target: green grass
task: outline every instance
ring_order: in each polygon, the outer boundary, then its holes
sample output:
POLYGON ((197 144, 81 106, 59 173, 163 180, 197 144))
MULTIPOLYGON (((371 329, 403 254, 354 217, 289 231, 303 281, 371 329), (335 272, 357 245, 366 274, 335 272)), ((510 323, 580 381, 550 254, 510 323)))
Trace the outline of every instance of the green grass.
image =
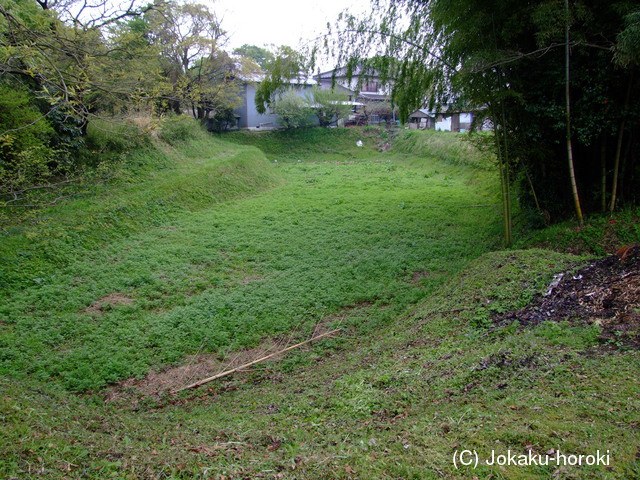
POLYGON ((518 246, 533 246, 546 248, 578 254, 601 256, 613 254, 622 247, 640 243, 640 208, 629 207, 610 215, 592 215, 586 219, 585 225, 581 226, 574 221, 567 221, 539 230, 532 230, 527 232, 518 240, 518 246))
POLYGON ((44 263, 41 277, 16 276, 0 309, 2 333, 0 392, 0 477, 35 478, 389 479, 548 478, 637 478, 640 474, 637 456, 638 352, 601 352, 593 329, 546 323, 532 330, 513 325, 492 329, 490 314, 524 306, 547 285, 552 276, 581 258, 544 250, 492 252, 501 237, 495 173, 468 165, 476 160, 426 155, 424 148, 458 151, 456 135, 419 138, 419 147, 397 144, 392 153, 377 153, 377 142, 385 135, 370 130, 319 130, 253 135, 241 131, 210 142, 194 138, 177 146, 181 161, 123 192, 114 185, 95 198, 73 201, 49 212, 50 220, 16 230, 13 251, 32 251, 27 267, 36 265, 39 238, 29 247, 28 236, 53 228, 72 211, 104 211, 113 201, 143 205, 147 194, 159 199, 173 195, 169 211, 154 220, 130 210, 132 228, 112 232, 127 216, 117 218, 99 235, 95 226, 78 238, 89 238, 44 263), (316 342, 283 358, 176 396, 149 396, 126 388, 112 399, 106 384, 181 361, 188 355, 210 352, 229 359, 237 348, 258 344, 263 337, 292 335, 303 339, 323 319, 342 329, 339 335, 316 342), (483 458, 491 452, 543 453, 553 448, 572 454, 592 454, 598 449, 611 451, 611 467, 488 467, 455 469, 451 459, 456 449, 476 449, 483 458), (266 179, 242 188, 215 182, 226 158, 231 176, 246 156, 257 156, 238 184, 256 176, 266 179), (372 138, 362 149, 354 146, 353 138, 372 138), (218 192, 202 199, 208 183, 215 184, 218 192), (261 158, 255 144, 265 148, 269 163, 261 158))
POLYGON ((186 215, 234 198, 242 197, 278 184, 281 180, 262 153, 255 148, 232 146, 215 140, 200 132, 197 138, 180 145, 179 149, 160 144, 153 146, 145 145, 129 154, 113 178, 106 184, 85 186, 81 190, 82 195, 55 208, 38 211, 19 222, 7 222, 3 227, 4 237, 0 247, 0 298, 11 296, 16 289, 33 287, 58 274, 60 269, 119 238, 126 238, 134 233, 164 224, 175 216, 186 215))
POLYGON ((256 146, 272 160, 295 160, 306 157, 322 158, 327 155, 334 161, 341 159, 365 158, 379 146, 385 136, 384 132, 376 128, 339 129, 321 128, 302 128, 300 129, 268 131, 263 132, 243 131, 229 132, 221 135, 220 138, 235 143, 256 146), (356 144, 359 139, 363 142, 364 146, 359 148, 356 144))
MULTIPOLYGON (((177 195, 187 206, 185 213, 175 212, 167 222, 107 243, 101 249, 83 249, 52 273, 23 281, 20 291, 9 291, 12 299, 0 311, 5 319, 2 374, 16 378, 56 379, 72 390, 96 389, 121 379, 144 374, 151 366, 169 364, 197 352, 216 352, 255 344, 267 335, 279 335, 295 329, 308 333, 319 320, 352 305, 368 302, 389 307, 377 318, 370 319, 365 327, 371 329, 437 287, 443 280, 494 245, 498 218, 485 189, 488 174, 402 155, 377 155, 369 152, 369 158, 346 162, 283 159, 271 168, 285 181, 281 187, 198 211, 188 201, 205 195, 200 186, 212 182, 198 162, 177 181, 175 170, 152 180, 152 185, 122 192, 118 200, 139 205, 145 195, 168 200, 177 195), (115 294, 126 300, 112 305, 107 299, 115 294), (414 273, 420 280, 411 282, 414 273)), ((222 143, 231 160, 213 162, 214 177, 231 183, 243 166, 232 145, 222 143)), ((185 150, 188 158, 198 148, 193 144, 185 150)), ((255 150, 239 149, 243 159, 255 150)))
POLYGON ((481 303, 504 291, 494 305, 524 304, 529 294, 522 291, 533 275, 541 285, 555 272, 571 264, 576 258, 541 250, 486 254, 394 322, 366 335, 347 332, 254 371, 216 382, 199 391, 159 400, 133 395, 105 404, 99 396, 71 396, 56 388, 32 382, 4 383, 2 403, 5 444, 4 470, 9 476, 41 471, 48 478, 259 478, 334 479, 363 478, 386 479, 551 478, 560 470, 565 478, 595 479, 612 478, 625 479, 638 477, 637 378, 638 352, 597 354, 586 334, 583 343, 560 342, 543 327, 527 331, 511 327, 495 331, 479 329, 470 320, 481 303), (491 451, 542 454, 556 448, 565 454, 592 454, 610 449, 610 467, 502 467, 454 468, 451 455, 461 449, 477 450, 481 458, 489 458, 491 451), (497 270, 500 281, 494 282, 493 273, 497 270), (465 311, 451 313, 452 306, 465 311))
POLYGON ((472 137, 451 132, 437 132, 433 130, 420 131, 414 130, 405 130, 398 133, 393 140, 393 147, 394 151, 435 159, 443 163, 468 165, 479 169, 494 170, 496 166, 494 155, 487 151, 481 151, 476 147, 478 135, 486 138, 486 134, 476 134, 472 137))

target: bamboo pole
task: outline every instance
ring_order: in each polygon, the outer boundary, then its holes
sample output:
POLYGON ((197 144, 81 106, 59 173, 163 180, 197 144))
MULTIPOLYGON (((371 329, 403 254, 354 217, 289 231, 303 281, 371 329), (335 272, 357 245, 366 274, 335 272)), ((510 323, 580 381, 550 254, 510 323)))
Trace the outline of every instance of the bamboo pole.
POLYGON ((231 374, 267 360, 314 341, 338 332, 339 328, 313 337, 304 341, 250 362, 229 370, 223 372, 199 381, 193 383, 184 387, 174 390, 170 393, 175 394, 188 389, 196 388, 200 386, 231 374))
POLYGON ((565 86, 566 116, 566 143, 568 164, 570 181, 576 214, 580 225, 584 225, 584 221, 576 179, 573 155, 571 127, 571 113, 570 90, 570 54, 569 41, 570 19, 569 0, 565 0, 565 13, 566 17, 565 32, 565 86))
POLYGON ((612 215, 614 211, 617 198, 618 182, 620 166, 620 162, 622 147, 626 118, 626 113, 628 109, 630 100, 633 81, 633 72, 632 72, 629 79, 628 87, 625 98, 625 103, 619 128, 617 141, 612 187, 612 195, 610 205, 610 214, 612 215))

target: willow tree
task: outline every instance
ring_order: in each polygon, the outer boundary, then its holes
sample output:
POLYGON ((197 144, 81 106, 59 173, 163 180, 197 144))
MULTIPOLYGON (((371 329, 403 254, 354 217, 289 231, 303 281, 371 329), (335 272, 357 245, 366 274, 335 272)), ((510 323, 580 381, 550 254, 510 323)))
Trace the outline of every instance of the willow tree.
MULTIPOLYGON (((503 186, 506 242, 511 240, 511 184, 517 179, 522 206, 536 202, 547 218, 561 219, 571 212, 573 204, 572 185, 567 159, 567 137, 573 140, 576 187, 587 193, 587 206, 600 205, 599 170, 602 155, 599 142, 608 142, 604 152, 605 160, 613 155, 615 125, 625 118, 623 129, 627 144, 625 163, 627 200, 637 201, 632 175, 638 163, 637 149, 629 148, 640 140, 637 117, 632 113, 639 108, 638 82, 631 72, 638 67, 632 62, 623 65, 615 60, 618 37, 627 20, 628 43, 634 43, 633 13, 640 10, 636 2, 583 0, 578 4, 570 4, 571 16, 563 15, 564 0, 538 0, 524 4, 517 0, 372 0, 372 12, 365 18, 343 14, 332 28, 322 50, 336 56, 339 67, 366 64, 393 85, 392 97, 404 119, 412 110, 426 106, 447 105, 476 111, 478 120, 489 118, 494 124, 494 146, 499 162, 503 186), (572 81, 567 96, 566 69, 567 48, 571 54, 572 81), (630 102, 625 108, 625 93, 629 84, 631 89, 630 102), (567 117, 566 98, 571 98, 571 114, 567 117), (565 39, 570 20, 571 39, 565 39)), ((622 58, 634 49, 626 47, 617 53, 622 58)))
POLYGON ((511 167, 508 140, 508 121, 505 114, 505 104, 518 98, 510 89, 502 62, 505 54, 497 48, 498 39, 496 30, 486 35, 486 26, 496 22, 490 15, 468 15, 469 1, 450 1, 414 2, 406 0, 392 0, 388 2, 373 0, 371 14, 365 18, 357 18, 343 13, 328 38, 339 32, 339 44, 325 42, 325 52, 337 55, 339 65, 346 65, 347 76, 356 72, 380 76, 382 81, 392 85, 392 102, 397 105, 400 119, 405 121, 411 112, 425 106, 432 108, 443 105, 477 109, 478 122, 489 116, 495 125, 494 147, 497 154, 502 190, 505 244, 512 242, 511 167), (458 35, 458 28, 464 29, 465 35, 458 35))
POLYGON ((299 80, 301 75, 305 76, 304 72, 309 68, 309 64, 301 53, 288 46, 280 46, 277 50, 272 61, 269 63, 267 72, 261 78, 256 90, 255 99, 256 110, 263 115, 266 112, 268 107, 272 106, 282 94, 286 92, 290 87, 292 80, 299 80))

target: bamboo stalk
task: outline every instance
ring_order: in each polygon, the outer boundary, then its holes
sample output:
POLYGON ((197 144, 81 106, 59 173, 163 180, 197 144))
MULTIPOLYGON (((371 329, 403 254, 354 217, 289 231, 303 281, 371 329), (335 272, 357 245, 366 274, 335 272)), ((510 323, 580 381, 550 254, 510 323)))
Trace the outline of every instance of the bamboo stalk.
POLYGON ((618 182, 620 166, 620 162, 622 147, 626 118, 626 113, 629 106, 633 81, 633 74, 631 74, 629 80, 628 87, 625 98, 625 103, 619 128, 616 149, 612 187, 612 193, 610 205, 610 214, 613 214, 617 198, 618 182))
POLYGON ((229 370, 223 372, 199 381, 193 383, 184 387, 174 390, 170 393, 175 394, 188 389, 196 388, 210 382, 229 375, 238 371, 267 360, 289 351, 300 347, 311 342, 338 332, 339 328, 313 337, 304 341, 250 362, 229 370))
POLYGON ((566 17, 565 32, 565 81, 566 121, 566 143, 568 164, 570 181, 576 214, 580 225, 584 225, 584 220, 578 191, 574 164, 572 142, 570 87, 570 52, 569 43, 570 17, 569 0, 565 0, 565 13, 566 17))

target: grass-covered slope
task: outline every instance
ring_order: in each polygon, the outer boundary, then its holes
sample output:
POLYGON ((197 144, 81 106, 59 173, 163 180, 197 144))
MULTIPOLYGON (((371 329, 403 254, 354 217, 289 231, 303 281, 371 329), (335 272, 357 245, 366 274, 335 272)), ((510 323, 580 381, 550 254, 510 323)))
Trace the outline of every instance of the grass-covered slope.
POLYGON ((352 129, 307 128, 287 130, 276 130, 260 132, 256 131, 236 131, 222 134, 219 138, 238 144, 251 145, 260 148, 270 159, 291 160, 312 156, 318 159, 328 156, 334 160, 360 158, 365 157, 380 146, 388 137, 388 133, 378 128, 365 127, 352 129), (363 142, 363 147, 356 146, 359 140, 363 142))
MULTIPOLYGON (((2 374, 14 378, 33 376, 45 380, 56 380, 72 390, 95 389, 127 377, 144 375, 152 366, 169 364, 195 353, 213 353, 254 344, 267 335, 308 334, 321 319, 338 313, 345 307, 365 303, 387 306, 360 325, 365 330, 389 320, 394 314, 434 289, 442 281, 495 244, 497 222, 494 194, 486 191, 493 178, 487 172, 411 156, 375 153, 370 147, 357 159, 304 157, 275 159, 271 167, 284 182, 280 187, 214 205, 216 195, 225 198, 240 188, 255 192, 249 183, 267 170, 267 181, 275 178, 257 149, 212 141, 219 155, 215 161, 197 156, 207 151, 193 143, 182 149, 185 160, 181 169, 163 172, 117 197, 124 205, 161 201, 167 208, 192 198, 202 203, 163 216, 159 222, 148 222, 148 210, 127 210, 134 222, 146 222, 147 228, 103 244, 97 249, 84 248, 80 253, 56 250, 63 257, 59 268, 37 278, 23 278, 1 311, 4 318, 2 374), (210 187, 209 208, 203 199, 210 187)), ((109 237, 111 225, 82 224, 83 229, 103 231, 109 237)), ((86 204, 65 206, 86 212, 86 204)), ((336 130, 338 149, 342 134, 336 130)))
POLYGON ((79 191, 79 196, 51 208, 44 209, 18 223, 7 223, 3 229, 3 238, 0 244, 0 293, 7 295, 17 288, 24 288, 47 282, 57 269, 118 238, 124 238, 148 228, 160 225, 176 215, 198 211, 224 201, 249 195, 278 184, 281 180, 261 151, 255 148, 237 146, 215 140, 202 131, 193 123, 194 133, 192 137, 173 146, 158 142, 140 141, 141 145, 123 154, 125 164, 116 171, 114 180, 102 185, 84 185, 79 191))
MULTIPOLYGON (((77 238, 89 239, 45 262, 41 277, 20 277, 9 285, 1 309, 0 366, 0 476, 10 478, 117 478, 422 479, 637 478, 640 474, 637 457, 638 352, 601 349, 594 325, 546 322, 537 327, 494 326, 493 314, 522 307, 547 286, 553 275, 581 258, 544 250, 492 252, 501 234, 495 175, 480 155, 466 149, 457 136, 400 132, 390 152, 377 152, 385 134, 368 130, 316 130, 233 134, 209 141, 172 142, 181 160, 170 170, 141 174, 120 201, 135 198, 135 206, 154 197, 159 204, 175 193, 166 210, 133 209, 101 228, 90 227, 77 238), (153 397, 135 387, 170 377, 173 388, 197 379, 179 375, 202 359, 230 365, 239 349, 264 354, 264 337, 280 339, 281 346, 309 336, 319 324, 321 329, 340 328, 339 334, 193 391, 153 397), (610 450, 609 466, 480 466, 455 469, 452 454, 463 449, 476 450, 482 460, 493 452, 590 454, 610 450), (215 172, 229 165, 224 177, 241 176, 227 185, 215 172), (119 233, 120 221, 132 221, 132 228, 119 233), (128 377, 129 381, 118 387, 108 385, 128 377), (246 179, 262 179, 244 189, 246 179), (267 150, 265 161, 255 144, 267 150), (209 185, 218 193, 205 197, 209 185)), ((57 228, 74 207, 80 215, 118 197, 104 189, 104 195, 72 201, 47 213, 48 221, 12 231, 15 251, 31 252, 26 265, 37 265, 39 247, 27 244, 28 234, 57 228)))
POLYGON ((637 380, 638 352, 605 353, 597 349, 591 329, 569 327, 521 329, 515 326, 493 330, 477 326, 489 303, 497 311, 525 305, 534 293, 543 291, 553 274, 571 265, 578 258, 540 250, 489 253, 483 256, 395 321, 365 335, 348 331, 293 353, 280 361, 218 381, 198 391, 160 400, 121 392, 116 400, 106 404, 97 396, 69 396, 60 391, 6 382, 3 386, 4 473, 18 477, 30 468, 52 478, 191 478, 402 479, 537 478, 623 479, 638 478, 637 380), (609 466, 489 466, 482 463, 493 454, 543 455, 559 450, 562 454, 593 455, 599 450, 610 455, 609 466), (480 457, 479 467, 453 467, 453 452, 474 449, 480 457))

